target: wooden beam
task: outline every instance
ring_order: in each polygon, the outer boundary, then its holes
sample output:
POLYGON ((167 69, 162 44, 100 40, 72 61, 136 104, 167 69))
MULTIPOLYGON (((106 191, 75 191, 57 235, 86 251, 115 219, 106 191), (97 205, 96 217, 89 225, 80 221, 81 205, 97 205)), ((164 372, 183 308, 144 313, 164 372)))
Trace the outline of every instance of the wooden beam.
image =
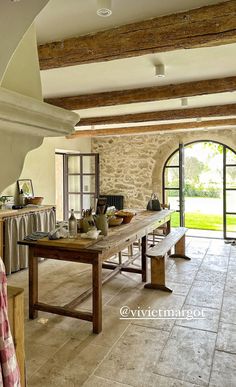
POLYGON ((189 119, 201 117, 221 117, 232 116, 236 115, 236 104, 228 104, 226 105, 208 106, 204 107, 192 108, 184 108, 180 109, 150 112, 132 114, 94 117, 82 118, 76 126, 102 125, 113 124, 124 124, 141 122, 170 120, 181 119, 189 119))
POLYGON ((134 57, 146 54, 202 47, 206 47, 236 43, 236 4, 235 0, 229 1, 192 10, 155 18, 126 25, 120 27, 83 36, 67 39, 63 41, 49 43, 39 46, 38 50, 39 54, 40 68, 43 70, 62 67, 78 65, 88 63, 101 62, 124 58, 134 57))
POLYGON ((63 108, 70 110, 78 110, 92 108, 96 107, 111 106, 134 103, 166 100, 201 95, 206 95, 214 93, 232 92, 236 90, 236 77, 227 77, 229 78, 204 80, 178 84, 142 88, 107 92, 83 95, 55 98, 49 98, 45 99, 45 102, 63 108))
POLYGON ((236 119, 223 119, 221 120, 211 120, 198 122, 194 122, 174 123, 157 125, 143 126, 115 128, 104 129, 86 130, 78 130, 72 134, 66 137, 69 139, 72 139, 80 137, 98 137, 120 135, 132 135, 152 133, 159 132, 180 130, 197 129, 214 127, 227 126, 236 126, 236 119))

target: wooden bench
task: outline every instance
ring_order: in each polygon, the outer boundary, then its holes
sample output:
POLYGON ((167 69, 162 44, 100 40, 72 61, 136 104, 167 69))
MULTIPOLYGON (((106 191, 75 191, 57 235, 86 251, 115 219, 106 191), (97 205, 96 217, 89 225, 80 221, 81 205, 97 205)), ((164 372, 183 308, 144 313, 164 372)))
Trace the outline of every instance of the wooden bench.
POLYGON ((145 288, 153 289, 157 289, 169 292, 173 292, 170 288, 166 287, 165 280, 165 258, 166 256, 173 246, 175 246, 175 253, 168 256, 174 258, 183 258, 189 260, 191 259, 185 255, 185 235, 188 229, 184 227, 179 227, 170 233, 161 241, 155 246, 151 248, 147 251, 146 256, 151 259, 151 283, 145 284, 145 288))

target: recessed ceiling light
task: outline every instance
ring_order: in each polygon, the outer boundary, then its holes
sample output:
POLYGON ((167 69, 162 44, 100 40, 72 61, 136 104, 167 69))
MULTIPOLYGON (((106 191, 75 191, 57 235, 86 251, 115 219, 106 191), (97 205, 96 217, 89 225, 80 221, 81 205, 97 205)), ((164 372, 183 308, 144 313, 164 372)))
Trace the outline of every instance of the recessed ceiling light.
POLYGON ((184 97, 182 98, 181 99, 181 106, 183 107, 188 106, 188 98, 184 97))
POLYGON ((156 65, 155 66, 155 75, 158 77, 165 77, 165 66, 162 64, 158 64, 156 65))
POLYGON ((103 17, 107 17, 111 15, 112 14, 111 5, 111 0, 97 0, 97 15, 103 17))

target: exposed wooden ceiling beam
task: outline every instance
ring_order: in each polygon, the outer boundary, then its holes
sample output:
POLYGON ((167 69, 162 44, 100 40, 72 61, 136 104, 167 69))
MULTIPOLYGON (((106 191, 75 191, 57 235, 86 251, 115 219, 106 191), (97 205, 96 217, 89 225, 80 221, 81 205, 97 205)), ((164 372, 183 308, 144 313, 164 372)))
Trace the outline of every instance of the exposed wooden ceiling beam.
POLYGON ((82 118, 76 126, 100 125, 115 124, 124 124, 141 122, 156 121, 170 120, 181 119, 188 119, 202 117, 223 117, 232 116, 236 115, 236 104, 228 104, 226 105, 209 106, 194 108, 183 108, 181 109, 149 112, 132 114, 95 117, 82 118))
POLYGON ((226 126, 236 126, 236 119, 224 119, 220 120, 215 120, 196 122, 173 123, 167 124, 156 125, 146 126, 141 126, 122 128, 97 129, 93 130, 78 130, 72 134, 66 137, 70 139, 81 137, 98 137, 120 135, 129 135, 133 134, 133 135, 159 132, 168 131, 192 129, 198 129, 215 127, 226 126))
POLYGON ((229 78, 204 80, 178 84, 142 88, 107 92, 83 95, 65 97, 55 98, 46 98, 44 102, 63 108, 70 110, 78 110, 92 108, 96 107, 111 106, 134 103, 166 100, 201 95, 206 95, 214 93, 232 92, 236 90, 236 77, 227 77, 229 78))
POLYGON ((63 41, 49 43, 39 46, 38 50, 39 54, 40 67, 42 70, 76 65, 138 56, 146 54, 193 48, 214 46, 232 43, 236 43, 236 4, 235 0, 229 1, 188 11, 138 22, 112 29, 74 38, 67 39, 63 41))

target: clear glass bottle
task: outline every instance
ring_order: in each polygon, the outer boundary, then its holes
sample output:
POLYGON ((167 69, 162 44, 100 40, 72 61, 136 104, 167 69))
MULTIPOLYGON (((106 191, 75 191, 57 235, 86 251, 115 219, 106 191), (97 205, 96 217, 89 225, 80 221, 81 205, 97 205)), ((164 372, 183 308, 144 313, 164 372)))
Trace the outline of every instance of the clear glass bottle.
POLYGON ((76 238, 77 236, 77 220, 74 214, 74 209, 71 209, 71 214, 68 222, 69 230, 69 238, 76 238))
POLYGON ((20 206, 24 206, 25 204, 25 197, 22 189, 20 190, 19 199, 19 204, 20 206))

